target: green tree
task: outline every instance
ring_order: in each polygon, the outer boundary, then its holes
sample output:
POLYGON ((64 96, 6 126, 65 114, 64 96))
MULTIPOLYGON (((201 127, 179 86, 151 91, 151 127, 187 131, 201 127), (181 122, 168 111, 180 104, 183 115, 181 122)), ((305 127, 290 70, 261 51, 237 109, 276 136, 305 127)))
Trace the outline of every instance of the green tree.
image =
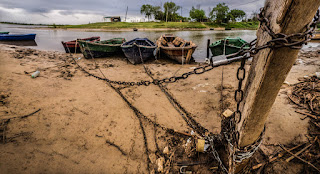
POLYGON ((229 17, 232 21, 241 20, 246 16, 246 13, 243 11, 238 9, 234 9, 230 11, 227 16, 228 16, 228 19, 229 17))
POLYGON ((222 22, 227 23, 228 21, 227 15, 229 10, 229 7, 224 3, 220 3, 215 7, 213 8, 209 15, 210 19, 216 21, 216 22, 221 24, 222 22))
POLYGON ((155 19, 158 20, 164 20, 164 14, 161 10, 161 7, 159 6, 154 6, 152 10, 152 14, 153 14, 155 19))
POLYGON ((165 3, 164 4, 164 14, 166 17, 168 21, 173 21, 177 20, 178 15, 179 16, 176 12, 182 7, 176 5, 174 2, 167 2, 165 3))
POLYGON ((148 4, 145 4, 141 6, 140 13, 145 15, 148 19, 148 22, 152 14, 153 10, 153 6, 148 4))
POLYGON ((197 9, 193 7, 192 8, 189 13, 190 17, 195 20, 199 22, 201 22, 205 17, 206 19, 205 12, 206 11, 199 9, 197 9))

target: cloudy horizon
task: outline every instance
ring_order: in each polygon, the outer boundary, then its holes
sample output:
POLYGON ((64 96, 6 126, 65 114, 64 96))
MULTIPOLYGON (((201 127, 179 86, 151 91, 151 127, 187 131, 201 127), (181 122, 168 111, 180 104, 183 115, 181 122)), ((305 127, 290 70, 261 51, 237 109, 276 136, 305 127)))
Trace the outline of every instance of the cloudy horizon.
MULTIPOLYGON (((93 0, 88 3, 88 1, 80 0, 70 0, 66 1, 62 0, 57 0, 53 1, 47 0, 26 0, 22 2, 19 0, 0 0, 0 21, 3 22, 29 23, 36 24, 83 24, 103 21, 103 16, 121 16, 122 20, 124 20, 127 7, 128 6, 127 22, 137 22, 145 19, 144 15, 140 14, 140 7, 144 4, 148 4, 161 6, 162 5, 169 0, 106 0, 93 0)), ((256 11, 264 5, 264 0, 245 0, 241 1, 231 0, 197 0, 196 2, 193 0, 170 0, 173 2, 182 7, 182 10, 179 10, 179 15, 182 11, 182 16, 189 17, 189 12, 193 5, 195 8, 198 4, 208 15, 210 9, 214 7, 219 3, 226 3, 230 9, 239 9, 245 11, 249 15, 254 11, 256 11)))

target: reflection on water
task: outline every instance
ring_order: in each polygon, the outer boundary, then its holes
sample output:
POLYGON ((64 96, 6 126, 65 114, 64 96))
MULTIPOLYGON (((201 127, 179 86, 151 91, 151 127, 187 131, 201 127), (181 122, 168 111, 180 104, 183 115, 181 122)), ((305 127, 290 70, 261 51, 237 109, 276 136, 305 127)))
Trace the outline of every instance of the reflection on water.
POLYGON ((30 40, 26 41, 0 41, 0 44, 14 45, 19 46, 37 46, 37 44, 35 40, 30 40))
MULTIPOLYGON (((154 41, 162 35, 168 33, 172 33, 187 40, 191 40, 198 45, 198 46, 193 56, 195 60, 199 62, 204 61, 206 54, 207 40, 210 39, 211 43, 226 37, 240 37, 245 41, 249 42, 256 38, 256 30, 242 30, 220 31, 209 30, 205 31, 143 31, 139 30, 138 32, 130 31, 119 31, 97 32, 85 32, 73 30, 55 30, 37 29, 33 29, 34 26, 8 25, 10 24, 0 24, 0 31, 8 31, 13 34, 37 33, 36 40, 37 46, 31 47, 42 50, 48 50, 59 51, 64 52, 64 49, 60 41, 66 41, 73 40, 77 38, 85 38, 95 36, 100 36, 102 40, 106 40, 111 38, 120 37, 126 38, 126 40, 130 40, 139 37, 146 37, 153 41, 154 41)), ((319 45, 319 43, 311 43, 310 46, 315 47, 319 45)))

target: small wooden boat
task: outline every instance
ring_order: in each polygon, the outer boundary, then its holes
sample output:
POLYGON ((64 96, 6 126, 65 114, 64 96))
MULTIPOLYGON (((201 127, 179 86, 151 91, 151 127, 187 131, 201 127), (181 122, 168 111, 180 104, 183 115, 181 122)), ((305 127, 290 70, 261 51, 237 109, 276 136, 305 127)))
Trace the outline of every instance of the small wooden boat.
POLYGON ((35 40, 36 34, 0 34, 0 40, 3 41, 15 41, 30 40, 35 40))
MULTIPOLYGON (((67 54, 68 53, 80 53, 80 48, 78 43, 77 40, 72 40, 73 41, 66 41, 68 42, 61 41, 62 44, 67 54)), ((78 39, 78 40, 89 41, 100 41, 100 37, 92 37, 88 38, 78 39)))
POLYGON ((122 50, 129 61, 133 64, 137 64, 142 63, 148 59, 154 56, 154 52, 157 47, 153 42, 146 38, 136 38, 121 45, 122 50))
POLYGON ((312 36, 311 40, 320 40, 320 32, 315 32, 317 33, 314 33, 313 38, 312 36))
POLYGON ((1 32, 0 30, 0 34, 9 34, 9 32, 1 32))
MULTIPOLYGON (((238 52, 241 48, 243 44, 247 43, 247 42, 238 37, 239 38, 226 38, 215 42, 210 45, 209 47, 212 53, 212 56, 227 55, 232 54, 238 52)), ((248 49, 248 47, 244 47, 244 49, 248 49)))
POLYGON ((12 45, 19 46, 37 46, 37 44, 35 40, 25 40, 21 41, 0 41, 0 44, 12 45))
POLYGON ((171 34, 164 34, 166 35, 162 35, 157 41, 157 45, 159 48, 161 53, 163 53, 168 57, 179 62, 180 63, 188 63, 191 61, 192 55, 197 47, 197 45, 191 41, 187 41, 179 37, 175 36, 171 34))
POLYGON ((78 40, 78 41, 80 48, 81 51, 86 59, 92 58, 97 58, 106 57, 116 53, 121 52, 121 44, 125 42, 125 39, 123 38, 113 38, 113 39, 101 41, 97 41, 93 42, 82 40, 78 40))

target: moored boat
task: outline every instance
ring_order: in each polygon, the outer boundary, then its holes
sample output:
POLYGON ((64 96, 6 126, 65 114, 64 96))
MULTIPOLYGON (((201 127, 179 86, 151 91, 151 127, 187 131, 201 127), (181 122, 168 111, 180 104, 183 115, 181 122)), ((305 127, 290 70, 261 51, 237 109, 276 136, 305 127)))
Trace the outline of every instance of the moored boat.
POLYGON ((3 41, 15 41, 30 40, 34 40, 36 36, 36 34, 0 34, 0 40, 3 41))
POLYGON ((81 51, 86 59, 91 58, 97 58, 106 57, 116 53, 121 52, 121 44, 125 42, 125 39, 123 38, 113 38, 113 39, 101 41, 89 42, 91 41, 78 40, 78 41, 80 48, 81 51))
POLYGON ((86 38, 80 39, 69 41, 66 42, 62 41, 61 42, 67 54, 68 53, 79 53, 81 52, 80 49, 79 45, 77 41, 77 40, 90 41, 100 41, 100 37, 89 37, 91 38, 86 38))
POLYGON ((160 54, 163 53, 168 57, 171 59, 178 61, 180 63, 190 63, 192 56, 192 55, 197 47, 197 45, 191 41, 187 41, 179 37, 175 36, 172 34, 164 34, 166 35, 162 35, 157 41, 157 45, 159 48, 160 54))
POLYGON ((1 32, 0 30, 0 34, 9 34, 9 32, 1 32))
POLYGON ((145 61, 154 56, 154 51, 157 47, 153 42, 146 38, 137 38, 135 39, 134 39, 122 44, 121 46, 122 50, 129 61, 130 63, 135 64, 143 63, 145 61))
MULTIPOLYGON (((247 43, 247 42, 240 38, 239 37, 235 38, 228 38, 230 37, 223 39, 215 42, 210 45, 209 47, 212 53, 212 56, 227 55, 235 53, 239 51, 243 45, 247 43)), ((246 47, 245 45, 244 49, 248 49, 247 45, 246 47)))

